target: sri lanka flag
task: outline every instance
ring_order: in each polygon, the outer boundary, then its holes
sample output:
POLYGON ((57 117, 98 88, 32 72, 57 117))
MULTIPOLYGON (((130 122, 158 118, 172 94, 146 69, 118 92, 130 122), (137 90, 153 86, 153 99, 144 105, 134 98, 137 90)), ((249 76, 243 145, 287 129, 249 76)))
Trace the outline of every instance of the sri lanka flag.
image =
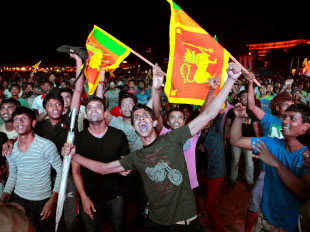
POLYGON ((103 30, 95 25, 93 29, 90 33, 87 39, 86 43, 86 47, 89 56, 86 62, 85 75, 88 79, 89 93, 91 95, 94 93, 100 80, 100 68, 106 71, 112 71, 119 67, 120 63, 130 54, 131 49, 127 46, 103 30))
POLYGON ((229 53, 208 33, 193 20, 176 4, 171 0, 167 0, 171 6, 170 33, 170 47, 168 67, 166 79, 165 90, 166 95, 170 103, 181 103, 199 105, 203 105, 204 102, 209 90, 208 82, 210 78, 220 78, 221 83, 214 92, 217 94, 224 83, 224 79, 229 57, 229 53))
POLYGON ((308 62, 306 57, 303 62, 301 72, 300 70, 300 75, 303 75, 310 76, 310 62, 309 60, 308 62))
POLYGON ((40 64, 41 64, 41 61, 39 61, 39 62, 33 65, 32 68, 38 69, 40 64))

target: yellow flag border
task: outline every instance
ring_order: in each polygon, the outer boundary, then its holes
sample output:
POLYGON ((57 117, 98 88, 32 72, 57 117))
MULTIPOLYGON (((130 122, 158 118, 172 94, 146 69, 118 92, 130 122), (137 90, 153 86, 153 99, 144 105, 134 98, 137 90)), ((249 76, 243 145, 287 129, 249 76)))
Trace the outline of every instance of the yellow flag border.
MULTIPOLYGON (((114 37, 110 34, 99 27, 95 25, 94 26, 87 38, 89 38, 93 33, 94 29, 96 29, 98 30, 105 35, 119 44, 123 47, 124 47, 126 51, 114 61, 116 62, 112 64, 103 68, 104 71, 108 71, 117 69, 122 61, 131 53, 131 48, 120 41, 114 37)), ((101 78, 100 69, 98 71, 98 75, 94 84, 88 82, 89 91, 88 92, 89 95, 93 95, 99 83, 101 78)), ((84 71, 84 73, 86 78, 87 78, 88 80, 86 68, 84 71)))
MULTIPOLYGON (((170 41, 168 69, 167 70, 166 82, 165 86, 164 91, 168 99, 168 103, 187 104, 202 105, 205 101, 205 99, 201 100, 202 99, 180 98, 172 97, 170 96, 171 88, 171 81, 173 67, 175 48, 175 31, 176 27, 179 27, 185 30, 192 32, 210 35, 201 27, 199 28, 186 26, 175 22, 175 14, 173 6, 173 1, 171 0, 167 0, 169 3, 171 7, 171 11, 170 26, 169 35, 170 41)), ((222 88, 224 81, 225 74, 227 67, 230 55, 228 51, 224 48, 223 64, 221 74, 221 79, 220 88, 222 88)))

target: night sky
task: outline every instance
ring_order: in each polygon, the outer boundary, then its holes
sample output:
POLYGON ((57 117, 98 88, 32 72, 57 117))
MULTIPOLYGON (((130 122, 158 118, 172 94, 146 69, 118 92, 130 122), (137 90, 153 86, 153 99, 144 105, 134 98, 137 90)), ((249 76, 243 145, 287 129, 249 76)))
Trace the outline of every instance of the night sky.
MULTIPOLYGON (((170 6, 165 0, 141 1, 143 0, 121 1, 114 0, 104 4, 76 3, 76 6, 60 4, 48 5, 50 1, 40 5, 29 5, 29 1, 23 5, 14 6, 15 2, 5 8, 1 9, 2 13, 0 17, 1 42, 0 65, 32 65, 42 59, 42 66, 74 64, 67 57, 57 53, 56 48, 62 45, 67 44, 74 46, 84 46, 86 39, 94 24, 105 30, 144 56, 146 48, 152 47, 153 54, 151 58, 154 63, 163 58, 168 57, 169 51, 169 36, 170 6)), ((281 41, 293 39, 310 39, 310 28, 308 7, 304 5, 293 8, 270 8, 264 9, 261 5, 258 9, 253 7, 243 8, 236 5, 210 6, 200 3, 207 1, 187 0, 174 0, 178 5, 212 36, 216 34, 219 42, 236 57, 240 54, 247 53, 245 44, 281 41)))

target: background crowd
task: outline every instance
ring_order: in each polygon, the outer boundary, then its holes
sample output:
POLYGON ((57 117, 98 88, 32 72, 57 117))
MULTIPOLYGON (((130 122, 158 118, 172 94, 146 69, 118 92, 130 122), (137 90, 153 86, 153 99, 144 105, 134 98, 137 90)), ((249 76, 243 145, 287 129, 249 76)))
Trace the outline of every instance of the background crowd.
MULTIPOLYGON (((248 77, 242 76, 235 83, 227 99, 225 107, 217 117, 198 135, 196 143, 196 169, 200 187, 204 182, 204 178, 211 182, 205 186, 210 188, 203 204, 197 199, 196 204, 199 216, 203 218, 205 210, 210 218, 216 231, 224 230, 220 217, 215 207, 216 200, 225 182, 230 189, 234 188, 237 181, 245 183, 247 192, 253 192, 254 184, 259 178, 261 169, 258 159, 253 158, 253 152, 230 144, 229 139, 230 130, 235 117, 233 108, 238 102, 247 107, 247 116, 242 127, 242 136, 253 137, 260 137, 265 135, 262 120, 253 109, 253 103, 250 99, 252 94, 249 90, 248 77), (244 161, 240 158, 243 153, 244 161)), ((44 113, 43 98, 50 92, 61 93, 64 101, 64 109, 63 114, 67 114, 66 99, 63 93, 68 89, 74 91, 76 81, 74 73, 12 72, 3 72, 0 76, 0 103, 11 98, 17 100, 21 105, 33 110, 37 113, 38 121, 46 119, 48 114, 44 113)), ((278 96, 286 95, 284 99, 296 103, 310 106, 310 78, 305 76, 296 76, 288 78, 279 75, 275 76, 260 76, 255 78, 261 83, 260 87, 254 85, 254 105, 259 108, 265 113, 278 116, 274 106, 278 96)), ((136 96, 138 103, 147 104, 151 98, 152 74, 150 70, 137 70, 129 72, 121 68, 112 73, 107 73, 104 82, 104 95, 108 110, 116 117, 122 116, 119 107, 119 101, 124 93, 130 93, 136 96)), ((194 119, 200 112, 200 106, 170 104, 162 91, 161 98, 161 115, 163 119, 163 125, 170 130, 167 115, 171 109, 178 108, 184 113, 186 124, 194 119)), ((87 80, 85 80, 81 103, 78 125, 78 130, 81 131, 89 126, 85 111, 85 107, 89 98, 87 80)), ((9 139, 15 136, 14 129, 4 123, 8 120, 7 109, 1 108, 0 131, 6 134, 9 139)), ((249 209, 245 227, 247 231, 251 231, 254 222, 257 218, 258 211, 249 205, 249 209)), ((3 157, 0 164, 1 195, 8 174, 3 157)), ((195 196, 201 195, 201 188, 195 187, 195 196)))

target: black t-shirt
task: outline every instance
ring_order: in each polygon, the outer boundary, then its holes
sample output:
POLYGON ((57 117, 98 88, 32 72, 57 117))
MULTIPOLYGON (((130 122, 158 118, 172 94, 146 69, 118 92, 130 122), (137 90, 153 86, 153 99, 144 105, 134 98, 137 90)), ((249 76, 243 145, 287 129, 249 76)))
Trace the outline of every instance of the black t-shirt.
MULTIPOLYGON (((98 138, 94 136, 86 129, 77 135, 76 138, 75 143, 77 147, 75 152, 87 158, 105 163, 121 159, 120 155, 121 156, 126 156, 129 152, 128 142, 126 137, 123 132, 112 127, 108 127, 107 131, 102 138, 98 138)), ((107 201, 113 199, 118 196, 123 195, 123 184, 122 177, 119 173, 113 174, 101 175, 81 166, 81 172, 86 193, 91 200, 96 201, 107 201)))
MULTIPOLYGON (((251 110, 247 109, 246 112, 248 116, 248 118, 244 118, 242 122, 242 136, 249 137, 256 137, 255 134, 253 127, 253 122, 257 122, 258 120, 254 114, 253 114, 251 110)), ((235 117, 234 110, 233 108, 229 110, 227 114, 227 118, 229 118, 233 121, 235 117)))
POLYGON ((1 132, 0 133, 0 166, 5 164, 5 159, 7 159, 3 156, 2 155, 2 146, 8 139, 5 133, 1 132))
MULTIPOLYGON (((63 114, 63 118, 60 122, 53 126, 50 122, 49 119, 46 119, 41 122, 40 122, 35 126, 34 131, 36 134, 44 138, 51 140, 56 146, 59 153, 60 155, 61 151, 62 146, 63 147, 67 140, 67 136, 70 128, 70 125, 71 115, 69 110, 64 116, 63 114)), ((78 134, 77 123, 77 116, 76 118, 76 122, 74 131, 76 136, 77 132, 78 134)))

